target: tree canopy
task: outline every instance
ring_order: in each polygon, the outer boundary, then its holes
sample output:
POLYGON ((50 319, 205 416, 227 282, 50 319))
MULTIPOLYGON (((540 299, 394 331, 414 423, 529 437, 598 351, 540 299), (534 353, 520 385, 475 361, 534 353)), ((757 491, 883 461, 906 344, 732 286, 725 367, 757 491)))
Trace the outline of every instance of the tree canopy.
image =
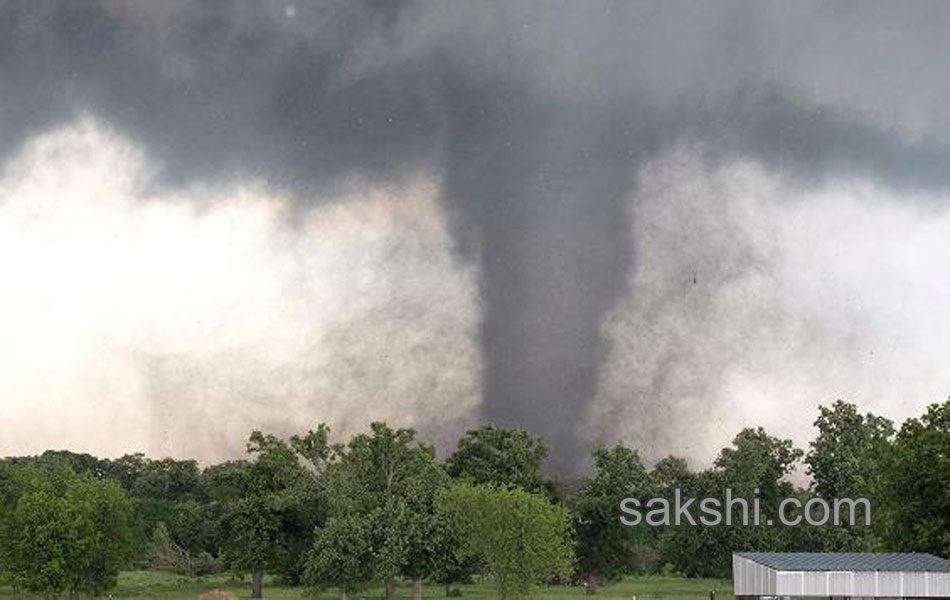
POLYGON ((73 595, 83 591, 98 594, 115 586, 119 570, 125 562, 130 540, 129 515, 131 502, 115 482, 95 478, 90 475, 76 475, 64 462, 38 466, 29 466, 6 474, 18 484, 5 492, 11 508, 0 524, 0 562, 15 586, 49 595, 65 591, 73 595))
POLYGON ((521 598, 541 582, 585 582, 588 591, 624 575, 672 570, 690 576, 729 576, 731 551, 752 549, 778 551, 855 551, 885 549, 950 554, 950 401, 932 405, 920 417, 907 419, 896 432, 891 421, 841 401, 819 408, 807 455, 791 441, 754 427, 739 431, 708 468, 694 469, 682 458, 669 456, 648 467, 636 449, 619 444, 594 450, 592 471, 580 480, 548 480, 544 471, 547 443, 521 430, 487 426, 467 431, 443 464, 414 430, 377 423, 343 441, 334 441, 326 424, 288 438, 256 431, 247 439, 247 456, 204 467, 190 460, 148 458, 137 453, 110 460, 64 450, 0 460, 0 575, 0 579, 21 589, 46 594, 99 594, 114 587, 119 569, 145 567, 192 575, 224 569, 251 574, 252 596, 261 597, 265 572, 292 584, 304 582, 316 589, 337 588, 344 597, 379 582, 392 599, 396 580, 412 581, 414 599, 422 598, 424 581, 449 585, 483 574, 493 579, 502 598, 521 598), (796 498, 800 504, 842 498, 871 498, 874 511, 871 527, 864 527, 860 508, 857 526, 774 526, 782 500, 796 498), (736 523, 671 523, 676 501, 709 498, 736 523), (621 503, 630 497, 654 504, 637 524, 622 523, 621 503), (811 478, 809 485, 796 485, 793 473, 802 464, 811 478), (738 525, 746 510, 753 522, 757 505, 760 527, 738 525), (743 501, 726 510, 727 495, 743 501))
POLYGON ((439 498, 439 510, 463 532, 463 548, 466 553, 476 557, 493 577, 500 600, 516 600, 529 597, 539 583, 556 578, 569 578, 573 571, 574 559, 571 535, 572 524, 570 514, 564 507, 551 503, 545 496, 511 487, 501 487, 494 484, 476 485, 461 482, 444 491, 439 498))
POLYGON ((492 484, 518 487, 530 492, 541 491, 547 486, 541 469, 549 451, 546 442, 541 438, 537 438, 520 429, 503 429, 489 424, 479 428, 470 430, 460 439, 456 448, 446 461, 446 471, 452 478, 466 480, 474 484, 492 484))

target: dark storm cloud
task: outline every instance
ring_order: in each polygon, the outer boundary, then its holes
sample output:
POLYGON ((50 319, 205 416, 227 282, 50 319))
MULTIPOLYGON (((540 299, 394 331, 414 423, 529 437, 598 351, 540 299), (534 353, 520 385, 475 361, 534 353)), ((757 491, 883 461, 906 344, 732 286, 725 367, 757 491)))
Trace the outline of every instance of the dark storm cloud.
POLYGON ((717 140, 718 150, 754 158, 800 182, 819 183, 835 177, 868 178, 899 190, 945 191, 950 188, 950 145, 938 137, 908 141, 896 131, 870 126, 855 116, 835 107, 796 104, 771 93, 759 101, 753 103, 738 97, 734 106, 725 116, 711 115, 699 129, 705 131, 704 137, 717 140))
MULTIPOLYGON (((625 290, 634 247, 629 226, 640 166, 685 136, 707 139, 711 158, 750 157, 805 183, 849 175, 870 176, 897 187, 947 189, 950 163, 944 136, 950 115, 936 115, 934 131, 914 137, 906 133, 929 119, 926 109, 945 85, 939 49, 946 49, 941 28, 931 26, 918 36, 940 45, 931 49, 912 39, 921 22, 948 22, 946 5, 916 3, 901 5, 795 3, 450 3, 332 2, 309 3, 199 2, 187 4, 100 2, 23 2, 0 4, 0 154, 9 155, 29 136, 87 110, 139 141, 158 164, 163 185, 260 176, 306 200, 313 192, 354 180, 388 183, 427 170, 442 176, 442 195, 459 252, 479 264, 483 309, 483 418, 506 424, 518 424, 551 437, 562 467, 576 460, 584 443, 571 432, 586 418, 606 348, 599 329, 602 318, 625 290), (817 59, 840 55, 866 95, 858 98, 817 59), (905 52, 918 71, 910 76, 885 59, 905 52), (898 93, 885 87, 888 73, 912 85, 898 93)), ((658 402, 672 369, 656 377, 658 402)))
POLYGON ((86 110, 106 119, 143 144, 160 163, 166 184, 244 175, 273 177, 279 185, 309 191, 335 176, 357 172, 373 177, 396 177, 414 167, 436 138, 438 112, 428 105, 427 75, 412 66, 347 80, 344 62, 391 28, 396 4, 339 2, 305 6, 291 19, 274 3, 201 2, 175 8, 163 3, 9 2, 2 5, 0 50, 3 88, 2 113, 3 153, 10 153, 29 134, 86 110))

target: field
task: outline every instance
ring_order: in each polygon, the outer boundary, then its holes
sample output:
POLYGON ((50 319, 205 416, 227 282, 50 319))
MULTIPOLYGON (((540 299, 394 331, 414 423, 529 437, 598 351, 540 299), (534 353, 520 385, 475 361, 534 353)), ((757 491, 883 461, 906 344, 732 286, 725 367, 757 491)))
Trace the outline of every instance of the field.
MULTIPOLYGON (((730 581, 720 580, 652 576, 637 578, 630 578, 616 584, 603 586, 595 596, 586 596, 582 588, 553 587, 541 590, 537 597, 567 599, 593 598, 603 600, 658 600, 662 599, 685 600, 708 600, 710 591, 715 591, 717 600, 732 599, 732 590, 730 581)), ((225 576, 185 577, 153 572, 136 571, 122 574, 117 588, 105 597, 113 600, 144 599, 167 600, 196 600, 201 593, 215 589, 224 589, 236 593, 241 600, 247 599, 250 594, 249 583, 236 581, 225 576)), ((272 585, 265 585, 264 594, 265 600, 329 600, 339 598, 334 590, 315 597, 307 595, 302 588, 272 585)), ((460 585, 462 599, 487 600, 494 598, 490 584, 460 585)), ((16 597, 9 587, 0 587, 0 600, 31 600, 41 595, 21 593, 16 597)), ((364 593, 351 595, 352 600, 376 600, 382 597, 380 589, 371 589, 364 593)), ((425 591, 425 598, 440 599, 446 597, 442 587, 429 586, 425 591)), ((409 588, 405 586, 399 588, 396 598, 411 598, 409 588)))

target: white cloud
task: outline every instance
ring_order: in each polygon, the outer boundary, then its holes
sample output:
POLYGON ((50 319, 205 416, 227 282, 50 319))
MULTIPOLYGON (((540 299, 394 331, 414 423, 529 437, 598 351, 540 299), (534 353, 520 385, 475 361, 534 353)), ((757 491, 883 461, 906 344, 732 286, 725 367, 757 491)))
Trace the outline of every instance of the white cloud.
POLYGON ((810 439, 817 406, 843 398, 897 420, 919 414, 927 404, 944 400, 950 392, 950 374, 944 366, 950 331, 950 274, 944 264, 950 253, 950 212, 925 207, 946 206, 949 199, 900 194, 864 181, 836 181, 818 189, 794 188, 750 162, 712 169, 701 161, 701 148, 684 146, 644 168, 644 185, 633 217, 636 265, 631 277, 631 291, 604 326, 613 346, 590 425, 595 430, 613 422, 615 435, 641 446, 647 455, 684 454, 703 465, 742 427, 759 425, 804 445, 810 439))
POLYGON ((147 194, 149 163, 138 149, 96 121, 86 119, 35 138, 0 177, 0 332, 0 454, 21 454, 61 446, 110 456, 134 450, 212 460, 239 453, 252 427, 297 432, 324 420, 344 429, 362 428, 372 418, 425 427, 449 436, 462 426, 478 395, 477 304, 472 270, 453 259, 432 183, 423 181, 404 189, 360 189, 346 198, 314 199, 312 208, 290 218, 288 199, 254 181, 228 188, 191 188, 172 193, 147 194))

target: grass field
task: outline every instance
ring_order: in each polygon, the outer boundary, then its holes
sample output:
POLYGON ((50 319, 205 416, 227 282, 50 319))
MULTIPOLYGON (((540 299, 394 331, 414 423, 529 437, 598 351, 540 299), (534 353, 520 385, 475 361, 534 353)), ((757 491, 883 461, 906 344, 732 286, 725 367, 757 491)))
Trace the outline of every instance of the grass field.
MULTIPOLYGON (((637 578, 630 578, 616 584, 603 586, 594 597, 585 596, 583 588, 553 587, 540 590, 536 597, 567 599, 591 598, 605 600, 658 600, 662 599, 685 600, 708 600, 710 591, 715 591, 717 600, 732 599, 732 589, 730 581, 707 579, 689 579, 674 577, 649 576, 637 578)), ((175 600, 197 600, 201 593, 216 589, 232 591, 242 600, 250 596, 249 582, 235 581, 224 575, 201 577, 186 577, 154 572, 136 571, 121 574, 118 588, 110 593, 112 600, 136 599, 175 600)), ((333 590, 315 597, 306 594, 303 588, 265 585, 264 594, 265 600, 331 600, 339 597, 333 590)), ((490 600, 494 597, 490 583, 460 586, 463 599, 478 600, 490 600)), ((0 600, 33 600, 41 595, 22 593, 16 598, 9 587, 0 587, 0 600)), ((382 597, 380 589, 370 589, 364 593, 351 595, 352 600, 376 600, 382 597)), ((425 598, 440 599, 445 597, 443 587, 429 586, 424 591, 425 598)), ((408 586, 399 587, 397 598, 411 598, 408 586)))

